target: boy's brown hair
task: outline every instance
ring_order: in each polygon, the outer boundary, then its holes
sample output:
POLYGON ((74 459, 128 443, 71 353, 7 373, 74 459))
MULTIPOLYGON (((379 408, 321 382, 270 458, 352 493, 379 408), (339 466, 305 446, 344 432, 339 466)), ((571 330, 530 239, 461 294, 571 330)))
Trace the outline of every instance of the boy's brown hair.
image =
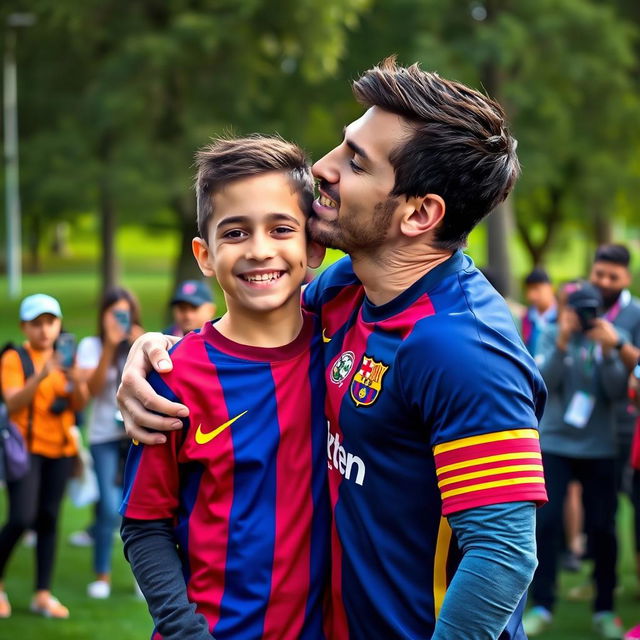
POLYGON ((246 137, 234 138, 218 138, 197 152, 196 157, 197 175, 195 185, 197 200, 197 224, 200 237, 207 242, 207 227, 213 215, 215 204, 215 193, 234 180, 250 177, 273 171, 280 171, 288 174, 293 192, 298 194, 302 211, 309 213, 313 197, 313 180, 309 162, 303 150, 295 144, 284 140, 280 137, 255 134, 246 137))

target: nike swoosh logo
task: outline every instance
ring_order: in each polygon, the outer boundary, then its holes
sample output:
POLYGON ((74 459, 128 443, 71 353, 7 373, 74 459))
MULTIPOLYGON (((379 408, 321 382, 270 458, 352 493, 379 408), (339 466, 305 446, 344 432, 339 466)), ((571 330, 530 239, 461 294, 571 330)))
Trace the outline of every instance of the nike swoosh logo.
POLYGON ((324 343, 327 343, 331 342, 332 338, 326 336, 326 329, 323 329, 322 334, 322 338, 324 343))
POLYGON ((209 432, 205 433, 202 430, 202 425, 200 424, 197 429, 195 436, 196 443, 201 444, 205 444, 209 442, 219 435, 223 431, 227 428, 237 420, 246 414, 249 411, 247 410, 221 425, 215 429, 209 432))

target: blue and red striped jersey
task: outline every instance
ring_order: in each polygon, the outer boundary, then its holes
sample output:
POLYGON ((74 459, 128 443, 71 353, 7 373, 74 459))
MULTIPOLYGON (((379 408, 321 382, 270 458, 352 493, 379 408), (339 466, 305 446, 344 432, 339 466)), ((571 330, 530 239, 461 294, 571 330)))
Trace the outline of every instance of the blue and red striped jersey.
MULTIPOLYGON (((464 253, 458 251, 389 303, 377 306, 370 303, 347 258, 331 266, 304 291, 304 306, 322 316, 329 429, 327 447, 330 493, 334 516, 332 528, 332 637, 339 639, 430 639, 447 587, 460 561, 457 546, 445 516, 461 510, 507 501, 546 501, 537 428, 547 394, 542 378, 518 335, 506 304, 464 253)), ((520 608, 500 638, 523 639, 520 608)))
MULTIPOLYGON (((137 519, 173 519, 189 599, 206 619, 216 640, 300 639, 319 640, 324 638, 323 606, 328 584, 330 519, 326 459, 326 428, 321 340, 318 319, 306 312, 303 328, 296 341, 277 349, 244 346, 226 339, 208 322, 199 333, 190 333, 172 349, 173 371, 148 377, 156 391, 165 397, 185 404, 191 412, 183 430, 170 433, 166 445, 132 447, 127 461, 122 515, 137 519)), ((155 631, 154 640, 162 637, 155 631)))

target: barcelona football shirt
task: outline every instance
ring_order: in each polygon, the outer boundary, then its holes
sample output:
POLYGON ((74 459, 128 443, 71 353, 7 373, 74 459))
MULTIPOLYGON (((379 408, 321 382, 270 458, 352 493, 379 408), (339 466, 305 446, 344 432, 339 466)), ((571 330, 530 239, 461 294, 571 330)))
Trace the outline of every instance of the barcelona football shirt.
POLYGON ((305 313, 303 330, 294 342, 276 349, 250 347, 227 340, 208 322, 199 333, 190 333, 172 349, 173 372, 150 375, 150 382, 159 394, 189 406, 190 414, 183 430, 170 433, 166 445, 132 447, 127 462, 122 515, 136 519, 173 519, 189 599, 206 619, 216 640, 300 639, 323 640, 323 600, 328 582, 330 509, 326 477, 326 421, 324 417, 324 388, 320 331, 317 318, 305 313))
MULTIPOLYGON (((389 303, 377 306, 370 303, 347 257, 329 268, 304 291, 305 306, 321 315, 327 391, 326 412, 329 420, 327 450, 331 502, 334 515, 332 531, 332 599, 334 639, 430 639, 450 579, 460 559, 446 516, 462 510, 501 502, 546 500, 537 427, 547 394, 541 376, 518 335, 505 303, 464 253, 458 251, 389 303)), ((500 638, 524 639, 520 608, 500 638)))

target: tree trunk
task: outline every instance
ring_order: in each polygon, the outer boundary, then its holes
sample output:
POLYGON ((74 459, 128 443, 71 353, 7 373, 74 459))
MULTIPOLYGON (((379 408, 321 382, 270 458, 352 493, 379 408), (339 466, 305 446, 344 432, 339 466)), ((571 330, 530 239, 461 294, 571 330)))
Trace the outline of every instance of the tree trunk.
POLYGON ((613 236, 612 221, 610 217, 600 209, 595 213, 594 228, 594 238, 597 246, 604 244, 610 244, 613 240, 613 236))
POLYGON ((175 199, 173 203, 173 208, 177 215, 180 233, 180 246, 174 270, 174 289, 181 282, 188 279, 197 279, 202 277, 192 252, 192 239, 198 235, 197 229, 196 218, 194 210, 195 205, 191 193, 187 196, 175 199))
POLYGON ((111 185, 111 166, 112 142, 108 132, 103 135, 99 147, 99 156, 101 161, 101 175, 99 183, 99 208, 101 227, 101 280, 102 292, 117 285, 118 279, 118 270, 115 251, 116 217, 115 205, 111 185))
POLYGON ((115 233, 116 229, 115 212, 115 208, 108 178, 104 175, 100 182, 100 209, 101 231, 101 244, 102 248, 101 259, 101 283, 103 292, 109 288, 114 287, 117 283, 117 268, 115 252, 115 233))
POLYGON ((514 286, 508 242, 513 235, 513 213, 512 200, 509 198, 499 206, 487 217, 487 256, 488 264, 495 282, 496 289, 505 297, 513 296, 514 286))
POLYGON ((28 239, 29 257, 28 271, 31 273, 39 273, 41 269, 40 249, 41 239, 42 221, 39 214, 35 214, 30 220, 30 227, 28 239))
MULTIPOLYGON (((514 286, 509 247, 509 242, 513 236, 514 226, 514 212, 512 198, 508 198, 491 213, 487 220, 487 261, 497 290, 505 297, 513 296, 514 286)), ((504 76, 504 71, 495 60, 488 60, 483 69, 482 82, 489 96, 501 103, 506 112, 510 111, 502 99, 502 87, 507 80, 504 76)), ((487 0, 484 4, 487 11, 486 23, 494 22, 498 15, 505 9, 508 4, 505 0, 487 0)))

